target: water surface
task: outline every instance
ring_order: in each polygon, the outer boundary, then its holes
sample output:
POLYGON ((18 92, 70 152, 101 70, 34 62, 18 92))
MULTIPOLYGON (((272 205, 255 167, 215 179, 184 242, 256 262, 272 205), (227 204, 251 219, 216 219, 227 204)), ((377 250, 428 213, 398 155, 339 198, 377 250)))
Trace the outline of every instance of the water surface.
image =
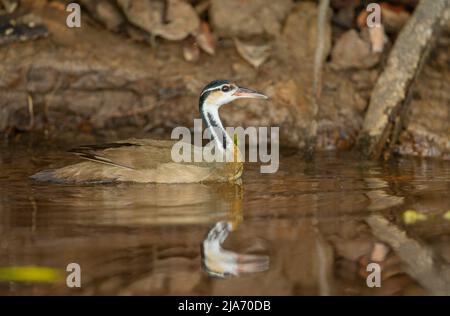
POLYGON ((34 172, 75 162, 76 158, 63 152, 71 147, 69 142, 57 145, 50 142, 21 142, 4 143, 0 148, 0 268, 32 266, 54 268, 66 276, 66 266, 74 261, 82 268, 82 285, 80 289, 67 288, 65 279, 54 282, 0 280, 0 295, 37 294, 82 294, 157 295, 178 294, 201 295, 363 295, 450 294, 450 181, 450 162, 402 157, 389 162, 373 162, 361 160, 349 154, 335 153, 318 154, 312 161, 306 161, 294 151, 285 151, 280 158, 280 170, 274 174, 261 174, 257 164, 247 164, 241 184, 200 184, 166 185, 144 184, 72 185, 38 183, 28 178, 34 172), (382 268, 380 288, 368 288, 366 265, 371 262, 378 262, 382 268))

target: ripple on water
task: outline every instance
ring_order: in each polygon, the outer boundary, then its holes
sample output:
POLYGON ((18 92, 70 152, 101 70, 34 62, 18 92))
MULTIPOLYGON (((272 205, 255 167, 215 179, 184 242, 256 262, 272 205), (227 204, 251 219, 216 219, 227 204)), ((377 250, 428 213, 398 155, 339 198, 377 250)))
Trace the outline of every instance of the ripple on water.
MULTIPOLYGON (((83 272, 83 285, 80 294, 248 294, 411 294, 448 293, 447 279, 450 261, 450 224, 444 215, 450 208, 450 162, 402 158, 389 162, 373 162, 360 160, 348 154, 318 154, 313 161, 306 162, 297 154, 281 154, 279 172, 272 174, 260 174, 258 165, 247 164, 242 184, 201 184, 161 185, 149 184, 65 185, 37 183, 27 178, 36 171, 63 165, 76 160, 56 149, 33 147, 10 146, 1 148, 0 157, 0 267, 35 266, 50 267, 64 272, 68 262, 79 262, 83 272), (365 265, 376 257, 386 268, 388 274, 384 280, 389 286, 373 289, 366 288, 365 265), (403 222, 402 213, 408 209, 425 214, 425 220, 409 225, 403 222), (210 231, 224 220, 231 228, 222 242, 210 231), (211 270, 221 276, 240 267, 247 271, 245 278, 236 273, 223 280, 210 277, 211 270), (264 258, 263 264, 238 265, 239 259, 264 258), (209 234, 213 247, 206 252, 200 248, 209 234), (416 256, 431 260, 429 265, 417 264, 416 256), (387 249, 380 256, 379 249, 387 249)), ((55 294, 71 293, 62 283, 55 284, 0 282, 0 294, 50 293, 55 294)))

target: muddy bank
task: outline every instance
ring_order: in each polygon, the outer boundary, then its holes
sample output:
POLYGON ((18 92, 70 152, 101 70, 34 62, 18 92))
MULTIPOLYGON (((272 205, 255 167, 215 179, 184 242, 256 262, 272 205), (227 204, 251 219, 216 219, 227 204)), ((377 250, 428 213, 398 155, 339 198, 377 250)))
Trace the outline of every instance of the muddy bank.
MULTIPOLYGON (((244 19, 255 13, 249 8, 227 21, 219 1, 214 1, 199 13, 198 23, 209 21, 216 42, 213 55, 204 51, 190 62, 187 54, 192 36, 189 30, 198 27, 171 17, 173 23, 161 24, 160 5, 144 10, 156 10, 155 20, 143 19, 136 7, 131 7, 127 1, 119 1, 112 6, 110 1, 101 1, 103 8, 84 5, 81 28, 69 28, 65 25, 67 14, 63 3, 42 1, 21 1, 21 12, 32 12, 48 29, 48 37, 21 42, 8 43, 0 46, 0 114, 0 130, 8 132, 45 130, 51 133, 70 130, 82 133, 91 133, 100 130, 131 127, 148 132, 167 131, 178 125, 193 126, 193 118, 198 118, 198 94, 205 83, 218 78, 229 78, 239 83, 265 92, 272 99, 267 103, 241 102, 223 109, 222 116, 226 124, 232 126, 280 126, 282 145, 305 148, 312 134, 318 150, 351 149, 361 128, 372 90, 395 38, 394 32, 381 53, 373 54, 370 49, 370 41, 364 31, 344 24, 356 17, 346 17, 347 7, 333 6, 326 15, 324 29, 319 30, 316 22, 318 11, 316 4, 306 1, 281 1, 272 8, 258 12, 259 19, 244 19), (320 58, 323 62, 319 95, 313 89, 315 55, 318 42, 324 48, 320 58), (244 43, 244 48, 267 46, 270 55, 243 58, 243 53, 236 50, 236 36, 244 43), (255 60, 259 58, 264 61, 255 68, 255 60), (244 25, 238 21, 248 21, 244 25)), ((448 28, 439 41, 418 81, 407 122, 396 147, 398 153, 450 158, 449 122, 450 114, 450 98, 447 85, 450 72, 448 47, 450 39, 448 28)), ((190 14, 185 5, 173 4, 171 14, 190 14)), ((198 10, 199 2, 193 0, 194 7, 198 10)), ((261 9, 266 1, 261 1, 261 9)))

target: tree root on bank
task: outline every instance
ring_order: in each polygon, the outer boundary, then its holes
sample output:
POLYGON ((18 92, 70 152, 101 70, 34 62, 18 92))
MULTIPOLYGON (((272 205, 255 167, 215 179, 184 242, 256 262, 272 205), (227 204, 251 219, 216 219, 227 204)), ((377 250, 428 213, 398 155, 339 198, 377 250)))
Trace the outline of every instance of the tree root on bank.
MULTIPOLYGON (((449 0, 423 0, 417 7, 413 15, 399 35, 388 59, 386 67, 376 83, 365 118, 362 130, 358 138, 357 147, 364 156, 377 159, 381 157, 388 143, 392 144, 396 142, 403 119, 404 114, 408 106, 413 84, 423 65, 426 60, 436 38, 440 32, 449 12, 450 4, 449 0)), ((388 146, 387 156, 394 146, 388 146)))

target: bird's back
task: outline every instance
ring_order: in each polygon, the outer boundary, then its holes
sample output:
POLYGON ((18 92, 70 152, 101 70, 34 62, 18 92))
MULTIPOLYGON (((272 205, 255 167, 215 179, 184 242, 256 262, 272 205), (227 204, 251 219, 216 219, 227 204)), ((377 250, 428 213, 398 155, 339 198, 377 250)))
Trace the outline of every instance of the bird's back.
MULTIPOLYGON (((211 181, 223 182, 232 181, 240 177, 242 172, 242 163, 238 162, 232 163, 218 163, 196 162, 192 159, 188 162, 174 162, 172 158, 172 149, 176 141, 170 141, 147 139, 130 139, 118 142, 96 145, 83 146, 70 150, 86 161, 54 170, 39 172, 32 177, 37 180, 70 183, 114 182, 116 181, 150 183, 187 183, 211 181)), ((202 151, 202 148, 197 147, 187 144, 191 150, 191 159, 195 152, 202 151)))

